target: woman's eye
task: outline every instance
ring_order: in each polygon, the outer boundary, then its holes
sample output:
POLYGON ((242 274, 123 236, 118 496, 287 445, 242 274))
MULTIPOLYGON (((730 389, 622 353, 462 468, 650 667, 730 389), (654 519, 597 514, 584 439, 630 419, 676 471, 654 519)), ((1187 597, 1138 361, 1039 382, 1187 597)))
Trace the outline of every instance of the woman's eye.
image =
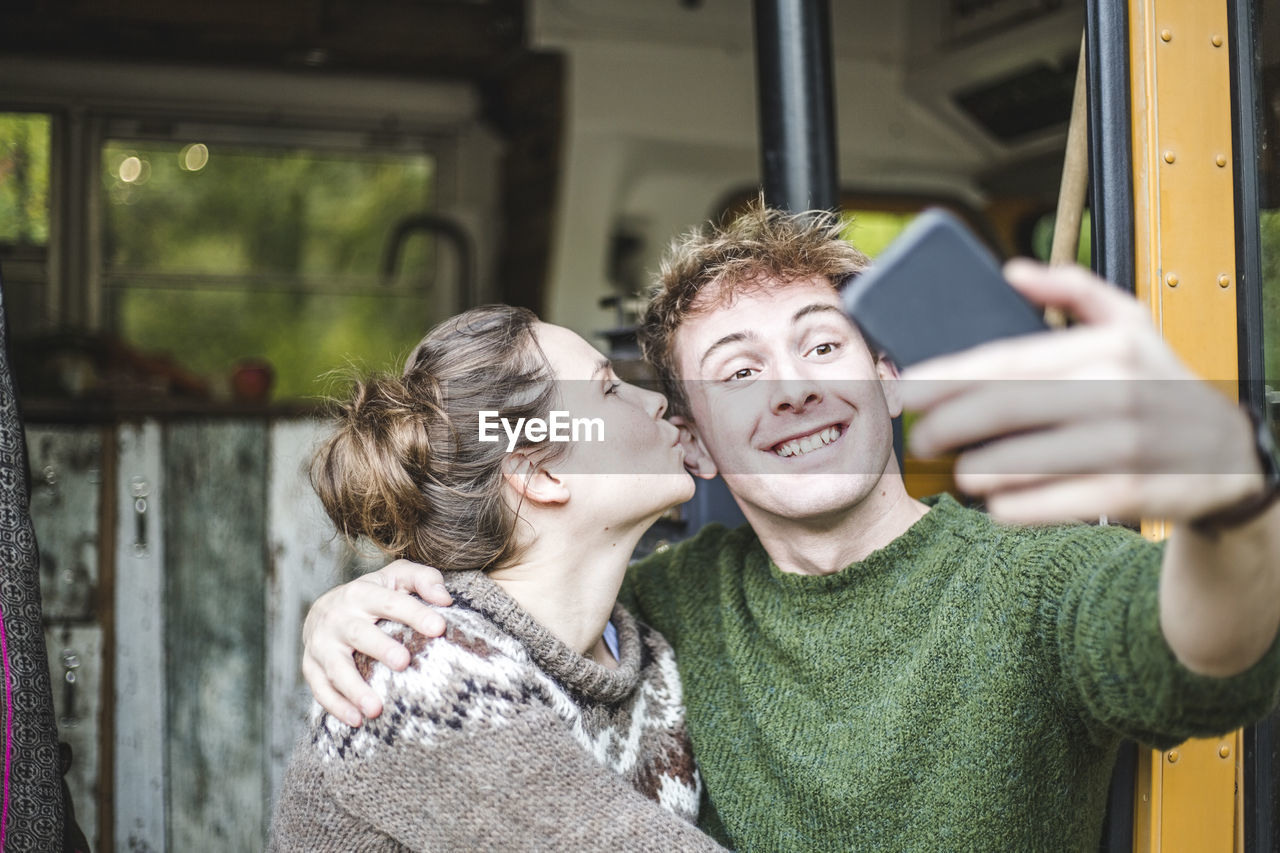
POLYGON ((622 383, 615 380, 606 387, 605 394, 608 395, 616 395, 622 383))

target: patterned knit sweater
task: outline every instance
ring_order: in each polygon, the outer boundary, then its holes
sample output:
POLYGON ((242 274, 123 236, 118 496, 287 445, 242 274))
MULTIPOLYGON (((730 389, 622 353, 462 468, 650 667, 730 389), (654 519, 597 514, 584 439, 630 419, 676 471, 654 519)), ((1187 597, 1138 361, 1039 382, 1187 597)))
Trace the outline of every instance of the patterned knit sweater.
POLYGON ((612 615, 619 634, 619 668, 603 668, 557 640, 483 573, 458 571, 445 576, 456 606, 439 609, 449 625, 443 639, 427 639, 401 626, 382 626, 412 651, 409 669, 399 674, 364 657, 357 663, 385 704, 381 715, 354 730, 315 708, 312 726, 295 751, 274 813, 270 849, 319 851, 438 850, 560 850, 659 851, 721 849, 695 828, 700 789, 685 730, 681 688, 670 649, 661 637, 618 607, 612 615))
POLYGON ((1158 571, 1163 549, 1122 528, 1082 526, 1027 528, 1004 526, 943 496, 924 517, 890 545, 831 576, 784 574, 773 564, 750 529, 710 526, 690 541, 633 566, 622 599, 672 642, 685 686, 689 727, 709 800, 703 807, 702 826, 741 851, 1097 850, 1116 748, 1123 735, 1163 748, 1197 734, 1220 733, 1262 716, 1276 702, 1280 680, 1280 643, 1247 672, 1222 681, 1194 675, 1178 663, 1164 641, 1158 622, 1158 571))

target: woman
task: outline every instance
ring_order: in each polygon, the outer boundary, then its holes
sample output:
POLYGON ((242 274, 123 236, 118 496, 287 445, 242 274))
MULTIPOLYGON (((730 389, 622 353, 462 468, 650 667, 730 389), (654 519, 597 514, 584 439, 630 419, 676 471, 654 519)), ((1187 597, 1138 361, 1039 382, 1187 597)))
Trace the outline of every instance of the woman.
POLYGON ((663 420, 664 397, 620 382, 600 354, 569 330, 541 323, 526 310, 499 306, 473 309, 434 328, 410 356, 401 378, 378 376, 357 384, 334 433, 315 454, 311 479, 329 515, 344 535, 367 537, 391 554, 442 567, 455 606, 439 609, 448 626, 444 638, 428 639, 400 626, 383 626, 412 651, 410 666, 400 673, 364 657, 359 667, 383 702, 383 712, 357 729, 319 711, 294 756, 273 819, 271 849, 549 849, 670 850, 719 849, 693 827, 701 791, 684 726, 681 692, 670 649, 662 638, 614 605, 630 554, 642 533, 667 509, 692 495, 675 427, 663 420), (573 441, 555 441, 556 431, 535 428, 558 420, 588 427, 573 441))

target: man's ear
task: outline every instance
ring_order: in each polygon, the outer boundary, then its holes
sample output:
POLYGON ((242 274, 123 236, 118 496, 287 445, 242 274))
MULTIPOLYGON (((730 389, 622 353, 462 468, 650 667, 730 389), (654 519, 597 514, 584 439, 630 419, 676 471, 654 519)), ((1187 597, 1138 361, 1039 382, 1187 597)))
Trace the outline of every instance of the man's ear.
POLYGON ((900 392, 900 376, 898 368, 884 352, 877 354, 875 365, 890 416, 897 417, 902 414, 903 408, 900 392))
POLYGON ((541 466, 526 452, 516 451, 508 454, 503 463, 503 474, 508 486, 519 499, 541 505, 561 505, 567 503, 570 497, 570 491, 566 481, 545 467, 541 466))
POLYGON ((702 479, 713 479, 717 474, 717 467, 699 436, 696 425, 691 418, 674 415, 668 420, 680 430, 680 445, 684 450, 684 465, 691 474, 702 479))

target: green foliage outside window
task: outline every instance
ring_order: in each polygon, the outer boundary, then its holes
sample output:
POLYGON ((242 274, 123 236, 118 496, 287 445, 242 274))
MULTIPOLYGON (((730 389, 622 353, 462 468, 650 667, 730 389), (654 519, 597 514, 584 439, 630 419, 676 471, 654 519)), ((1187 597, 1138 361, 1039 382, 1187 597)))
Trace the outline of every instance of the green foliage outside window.
POLYGON ((1260 211, 1261 235, 1261 253, 1263 325, 1265 348, 1265 375, 1267 384, 1274 389, 1280 390, 1280 209, 1260 211))
POLYGON ((112 141, 103 149, 103 251, 108 312, 112 326, 127 342, 143 350, 169 352, 180 365, 220 382, 244 358, 266 359, 276 370, 276 399, 312 397, 325 391, 324 373, 348 364, 385 369, 411 348, 451 303, 453 282, 431 282, 432 243, 419 235, 406 242, 394 282, 382 282, 381 266, 388 239, 399 220, 424 211, 430 204, 434 164, 426 154, 371 155, 162 142, 112 141))
MULTIPOLYGON (((1033 257, 1045 262, 1049 262, 1056 224, 1056 214, 1051 213, 1043 216, 1033 226, 1031 238, 1033 257)), ((1076 259, 1076 263, 1087 268, 1092 265, 1092 237, 1091 212, 1087 209, 1082 212, 1076 259)))
POLYGON ((35 114, 0 113, 0 243, 41 246, 47 244, 49 225, 49 193, 51 121, 49 115, 35 114))
POLYGON ((906 227, 917 216, 915 212, 903 213, 869 210, 844 211, 842 215, 846 225, 842 236, 869 257, 874 258, 884 250, 906 227))

